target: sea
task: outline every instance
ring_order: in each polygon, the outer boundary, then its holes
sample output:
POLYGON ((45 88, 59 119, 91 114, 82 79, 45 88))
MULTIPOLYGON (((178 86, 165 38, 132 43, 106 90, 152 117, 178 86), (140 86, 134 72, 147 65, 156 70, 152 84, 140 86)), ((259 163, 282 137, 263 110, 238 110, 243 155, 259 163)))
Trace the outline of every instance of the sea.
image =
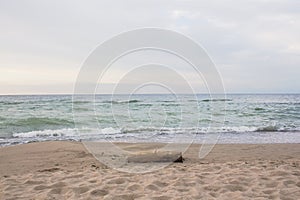
POLYGON ((0 146, 7 146, 33 142, 59 140, 84 141, 141 142, 185 142, 204 143, 209 138, 213 138, 212 142, 219 143, 249 143, 253 144, 264 143, 300 143, 300 94, 228 94, 224 95, 194 94, 164 94, 102 95, 6 95, 0 96, 0 146))

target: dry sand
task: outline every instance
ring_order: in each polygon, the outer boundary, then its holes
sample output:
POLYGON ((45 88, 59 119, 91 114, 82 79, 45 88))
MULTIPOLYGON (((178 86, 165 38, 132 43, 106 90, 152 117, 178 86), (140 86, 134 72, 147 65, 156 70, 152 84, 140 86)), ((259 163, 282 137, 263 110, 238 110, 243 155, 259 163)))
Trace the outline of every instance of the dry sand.
MULTIPOLYGON (((99 162, 78 142, 41 142, 0 148, 0 199, 287 199, 299 199, 300 195, 300 144, 273 144, 255 145, 235 144, 217 145, 205 159, 198 160, 199 145, 193 145, 182 155, 185 159, 184 163, 174 163, 160 170, 144 174, 124 173, 107 167, 99 162)), ((159 148, 163 144, 119 144, 121 148, 131 151, 143 151, 154 148, 159 148)))

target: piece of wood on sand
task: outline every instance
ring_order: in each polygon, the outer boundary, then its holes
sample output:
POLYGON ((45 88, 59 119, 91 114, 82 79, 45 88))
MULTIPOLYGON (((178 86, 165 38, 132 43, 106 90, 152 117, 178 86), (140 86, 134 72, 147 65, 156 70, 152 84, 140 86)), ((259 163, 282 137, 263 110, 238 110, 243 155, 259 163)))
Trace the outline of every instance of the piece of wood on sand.
POLYGON ((184 160, 181 152, 156 152, 152 153, 152 152, 150 153, 144 153, 136 154, 128 156, 127 160, 128 160, 129 163, 141 163, 158 162, 178 162, 182 163, 184 160))

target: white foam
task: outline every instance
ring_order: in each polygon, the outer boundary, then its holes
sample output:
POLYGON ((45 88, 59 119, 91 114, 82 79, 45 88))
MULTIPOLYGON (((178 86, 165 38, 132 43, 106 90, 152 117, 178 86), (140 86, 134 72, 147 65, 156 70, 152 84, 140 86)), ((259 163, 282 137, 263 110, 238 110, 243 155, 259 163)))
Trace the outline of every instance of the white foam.
POLYGON ((25 138, 32 137, 71 137, 90 136, 101 135, 105 134, 105 135, 121 133, 122 132, 118 129, 115 129, 111 127, 107 127, 109 128, 99 129, 92 129, 84 128, 80 129, 74 128, 68 128, 52 130, 45 130, 26 132, 15 133, 14 132, 13 137, 21 137, 25 138))
POLYGON ((123 128, 119 129, 119 128, 108 127, 101 129, 97 129, 83 128, 79 129, 75 128, 68 128, 52 130, 43 130, 27 132, 14 133, 13 137, 25 138, 42 137, 72 137, 81 138, 81 137, 85 138, 89 136, 94 136, 92 137, 100 136, 102 137, 106 135, 110 137, 116 135, 119 137, 137 134, 150 133, 173 134, 187 134, 216 133, 237 133, 252 132, 261 131, 265 132, 274 131, 284 131, 284 130, 271 126, 259 127, 255 127, 239 126, 237 127, 181 127, 177 128, 165 127, 147 127, 127 128, 123 128))
POLYGON ((13 137, 25 137, 23 138, 30 137, 38 137, 53 136, 57 137, 58 136, 74 136, 74 134, 76 131, 76 129, 66 128, 65 129, 49 130, 45 130, 37 131, 25 132, 15 133, 14 132, 13 137))

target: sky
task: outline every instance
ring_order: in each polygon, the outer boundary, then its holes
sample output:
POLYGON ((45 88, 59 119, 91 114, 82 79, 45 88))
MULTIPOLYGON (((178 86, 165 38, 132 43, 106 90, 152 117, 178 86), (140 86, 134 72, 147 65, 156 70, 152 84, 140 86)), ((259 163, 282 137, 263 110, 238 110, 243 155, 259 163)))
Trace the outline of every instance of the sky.
MULTIPOLYGON (((215 64, 221 76, 226 92, 231 93, 300 93, 300 0, 246 0, 240 1, 232 0, 212 1, 172 0, 116 0, 84 1, 74 0, 46 1, 32 0, 0 0, 0 94, 55 94, 72 93, 77 76, 84 62, 96 47, 112 37, 125 31, 146 27, 154 27, 176 31, 191 38, 203 47, 215 64)), ((98 92, 105 93, 111 89, 104 89, 115 84, 122 73, 117 70, 133 67, 135 60, 142 60, 146 63, 159 58, 169 63, 170 67, 180 64, 168 55, 158 55, 152 52, 144 52, 143 55, 137 55, 119 62, 107 75, 98 92)), ((126 92, 126 84, 134 84, 134 80, 144 76, 134 72, 131 78, 121 84, 126 92)), ((181 68, 188 75, 188 79, 198 83, 189 67, 182 63, 181 68)), ((165 76, 156 70, 144 70, 150 77, 165 76)), ((199 92, 203 92, 203 84, 199 83, 199 92)), ((184 86, 177 91, 185 92, 184 86)), ((149 88, 148 92, 157 92, 149 88)), ((179 82, 176 87, 181 87, 179 82)))

